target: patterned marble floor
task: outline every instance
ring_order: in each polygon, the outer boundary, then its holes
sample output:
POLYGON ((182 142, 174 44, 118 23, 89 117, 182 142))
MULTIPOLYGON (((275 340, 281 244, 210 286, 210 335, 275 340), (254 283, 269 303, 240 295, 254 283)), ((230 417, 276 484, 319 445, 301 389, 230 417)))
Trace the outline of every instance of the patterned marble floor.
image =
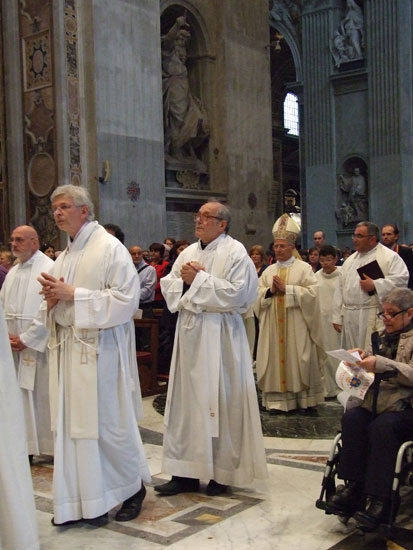
MULTIPOLYGON (((109 525, 98 528, 84 524, 58 528, 51 526, 52 509, 51 486, 53 470, 52 460, 46 457, 35 460, 32 469, 39 525, 40 544, 43 550, 84 550, 175 549, 245 550, 249 549, 272 550, 350 550, 413 549, 413 544, 386 540, 380 537, 363 537, 356 533, 352 524, 345 526, 332 516, 327 516, 315 507, 330 442, 326 439, 311 439, 294 438, 265 437, 269 477, 268 482, 249 488, 233 488, 230 494, 219 497, 207 497, 204 484, 201 492, 171 497, 160 497, 149 487, 141 514, 135 521, 118 524, 113 518, 116 511, 111 511, 109 525)), ((161 474, 162 416, 152 408, 153 397, 144 399, 145 421, 140 425, 154 485, 169 477, 161 474)))

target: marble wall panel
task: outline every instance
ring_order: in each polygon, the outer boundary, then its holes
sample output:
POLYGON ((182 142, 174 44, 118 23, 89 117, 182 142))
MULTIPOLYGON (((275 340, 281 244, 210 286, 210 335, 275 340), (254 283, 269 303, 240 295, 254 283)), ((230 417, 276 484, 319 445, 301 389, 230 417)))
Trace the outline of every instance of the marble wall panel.
POLYGON ((248 2, 243 1, 235 6, 233 1, 225 5, 225 26, 223 38, 224 42, 224 63, 218 67, 223 71, 225 87, 223 91, 225 104, 225 124, 218 130, 223 132, 226 143, 226 162, 228 202, 233 214, 233 222, 231 234, 241 241, 248 247, 256 243, 267 244, 271 239, 271 230, 276 212, 268 212, 273 170, 271 121, 271 93, 269 63, 269 55, 267 47, 268 33, 268 21, 265 16, 267 5, 261 1, 252 15, 247 6, 248 2))
POLYGON ((99 188, 100 220, 105 223, 110 222, 120 225, 126 234, 127 244, 164 238, 166 232, 165 207, 162 106, 162 93, 160 55, 159 2, 154 0, 120 0, 116 2, 109 0, 94 0, 93 5, 94 56, 95 70, 97 154, 99 166, 107 160, 111 166, 111 176, 108 183, 102 183, 99 188), (133 189, 134 185, 141 192, 136 202, 132 201, 127 194, 127 189, 133 189))
POLYGON ((155 241, 162 242, 166 235, 165 212, 165 205, 159 200, 163 189, 162 171, 160 171, 157 185, 154 179, 154 171, 153 166, 157 159, 163 157, 163 144, 141 138, 107 133, 98 133, 98 151, 102 158, 111 158, 111 176, 108 182, 100 184, 99 192, 100 202, 99 223, 114 223, 120 226, 125 234, 125 245, 140 244, 146 246, 155 241))
POLYGON ((7 242, 9 236, 8 227, 8 213, 7 190, 6 148, 6 131, 5 108, 4 74, 3 49, 2 16, 1 3, 0 6, 0 246, 5 245, 7 242))

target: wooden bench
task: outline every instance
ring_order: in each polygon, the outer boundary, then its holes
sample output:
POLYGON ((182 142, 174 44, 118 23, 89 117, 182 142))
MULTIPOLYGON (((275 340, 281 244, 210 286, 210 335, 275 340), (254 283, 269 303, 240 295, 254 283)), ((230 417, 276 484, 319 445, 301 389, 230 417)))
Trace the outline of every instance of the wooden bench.
POLYGON ((134 319, 135 327, 145 330, 150 330, 150 343, 149 350, 137 350, 136 354, 138 365, 138 369, 140 381, 141 391, 143 397, 154 395, 159 393, 158 382, 158 357, 159 335, 159 324, 157 319, 149 318, 143 319, 134 319))

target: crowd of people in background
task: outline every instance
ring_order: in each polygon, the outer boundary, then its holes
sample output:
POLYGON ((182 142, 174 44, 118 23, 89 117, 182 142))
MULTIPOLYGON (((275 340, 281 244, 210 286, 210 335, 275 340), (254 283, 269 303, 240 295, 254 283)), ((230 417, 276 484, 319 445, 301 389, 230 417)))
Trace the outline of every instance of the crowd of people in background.
MULTIPOLYGON (((300 228, 292 216, 284 213, 272 226, 273 241, 266 250, 258 243, 248 250, 228 234, 232 220, 229 208, 217 202, 206 202, 194 216, 196 243, 169 237, 146 248, 138 243, 126 250, 122 228, 110 223, 102 226, 93 220, 93 205, 86 191, 69 185, 57 188, 51 197, 56 226, 69 235, 67 248, 61 253, 50 243, 40 243, 34 227, 22 226, 13 229, 9 250, 0 250, 0 304, 3 309, 18 380, 21 390, 29 456, 55 453, 54 486, 54 526, 81 521, 100 526, 108 522, 108 510, 121 504, 114 519, 128 522, 139 514, 150 477, 134 415, 139 420, 140 393, 131 390, 139 387, 133 333, 135 328, 137 351, 154 345, 141 333, 131 317, 157 318, 159 325, 158 373, 170 375, 165 413, 163 472, 172 475, 171 481, 154 488, 161 496, 201 490, 199 480, 210 479, 205 492, 213 497, 227 492, 228 487, 267 477, 258 407, 271 415, 295 414, 316 416, 318 404, 337 398, 340 391, 335 377, 338 361, 325 353, 341 347, 367 349, 372 335, 400 314, 401 330, 411 330, 412 307, 389 312, 382 309, 394 289, 407 290, 413 286, 413 245, 401 245, 397 225, 388 223, 381 228, 368 220, 355 225, 352 236, 353 247, 340 250, 327 242, 323 230, 315 231, 310 249, 299 248, 300 228), (109 458, 117 468, 114 480, 103 475, 84 484, 98 497, 91 503, 84 499, 78 480, 87 478, 89 463, 100 464, 114 433, 125 433, 121 453, 109 458), (99 410, 105 398, 118 413, 116 430, 104 428, 115 423, 99 410), (43 364, 48 386, 32 367, 43 364), (123 373, 127 364, 132 377, 118 378, 114 364, 123 373), (43 389, 50 387, 50 411, 43 389), (112 486, 125 487, 113 499, 112 486), (53 450, 51 431, 58 433, 53 450), (255 382, 261 395, 257 403, 255 382), (234 404, 243 409, 240 417, 234 404), (41 419, 50 412, 50 421, 41 419)), ((368 523, 377 523, 386 511, 386 505, 376 517, 366 509, 362 518, 368 523)))

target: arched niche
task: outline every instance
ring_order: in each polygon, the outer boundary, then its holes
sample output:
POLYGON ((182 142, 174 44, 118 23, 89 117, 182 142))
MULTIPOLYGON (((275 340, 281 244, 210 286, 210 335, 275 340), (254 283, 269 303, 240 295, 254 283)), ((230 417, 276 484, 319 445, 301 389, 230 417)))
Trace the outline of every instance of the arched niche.
POLYGON ((358 222, 367 220, 369 219, 368 204, 368 167, 367 163, 361 156, 351 155, 344 159, 338 174, 337 181, 337 189, 338 201, 336 214, 339 230, 350 231, 358 222))
POLYGON ((167 1, 162 3, 161 8, 161 36, 165 35, 175 22, 177 17, 185 15, 191 30, 191 38, 187 53, 187 64, 189 80, 191 88, 198 97, 205 102, 207 93, 206 87, 205 68, 205 60, 211 57, 208 34, 204 20, 198 11, 189 2, 183 1, 167 1))
MULTIPOLYGON (((210 89, 210 64, 212 57, 209 52, 209 40, 204 21, 197 10, 187 2, 182 0, 173 2, 169 1, 163 2, 161 6, 161 37, 165 37, 176 22, 178 17, 184 17, 189 27, 190 39, 185 45, 186 57, 185 62, 190 92, 202 113, 202 119, 195 115, 199 119, 198 128, 202 123, 201 139, 190 140, 194 144, 194 148, 183 145, 181 151, 185 150, 182 156, 180 151, 172 153, 168 146, 169 138, 165 133, 165 155, 167 175, 167 187, 180 187, 192 189, 207 189, 209 179, 209 123, 212 106, 212 94, 210 89), (188 157, 188 149, 194 151, 194 156, 200 161, 191 163, 191 156, 188 157)), ((192 135, 197 134, 195 129, 192 135)), ((164 67, 165 74, 168 74, 164 67)))

